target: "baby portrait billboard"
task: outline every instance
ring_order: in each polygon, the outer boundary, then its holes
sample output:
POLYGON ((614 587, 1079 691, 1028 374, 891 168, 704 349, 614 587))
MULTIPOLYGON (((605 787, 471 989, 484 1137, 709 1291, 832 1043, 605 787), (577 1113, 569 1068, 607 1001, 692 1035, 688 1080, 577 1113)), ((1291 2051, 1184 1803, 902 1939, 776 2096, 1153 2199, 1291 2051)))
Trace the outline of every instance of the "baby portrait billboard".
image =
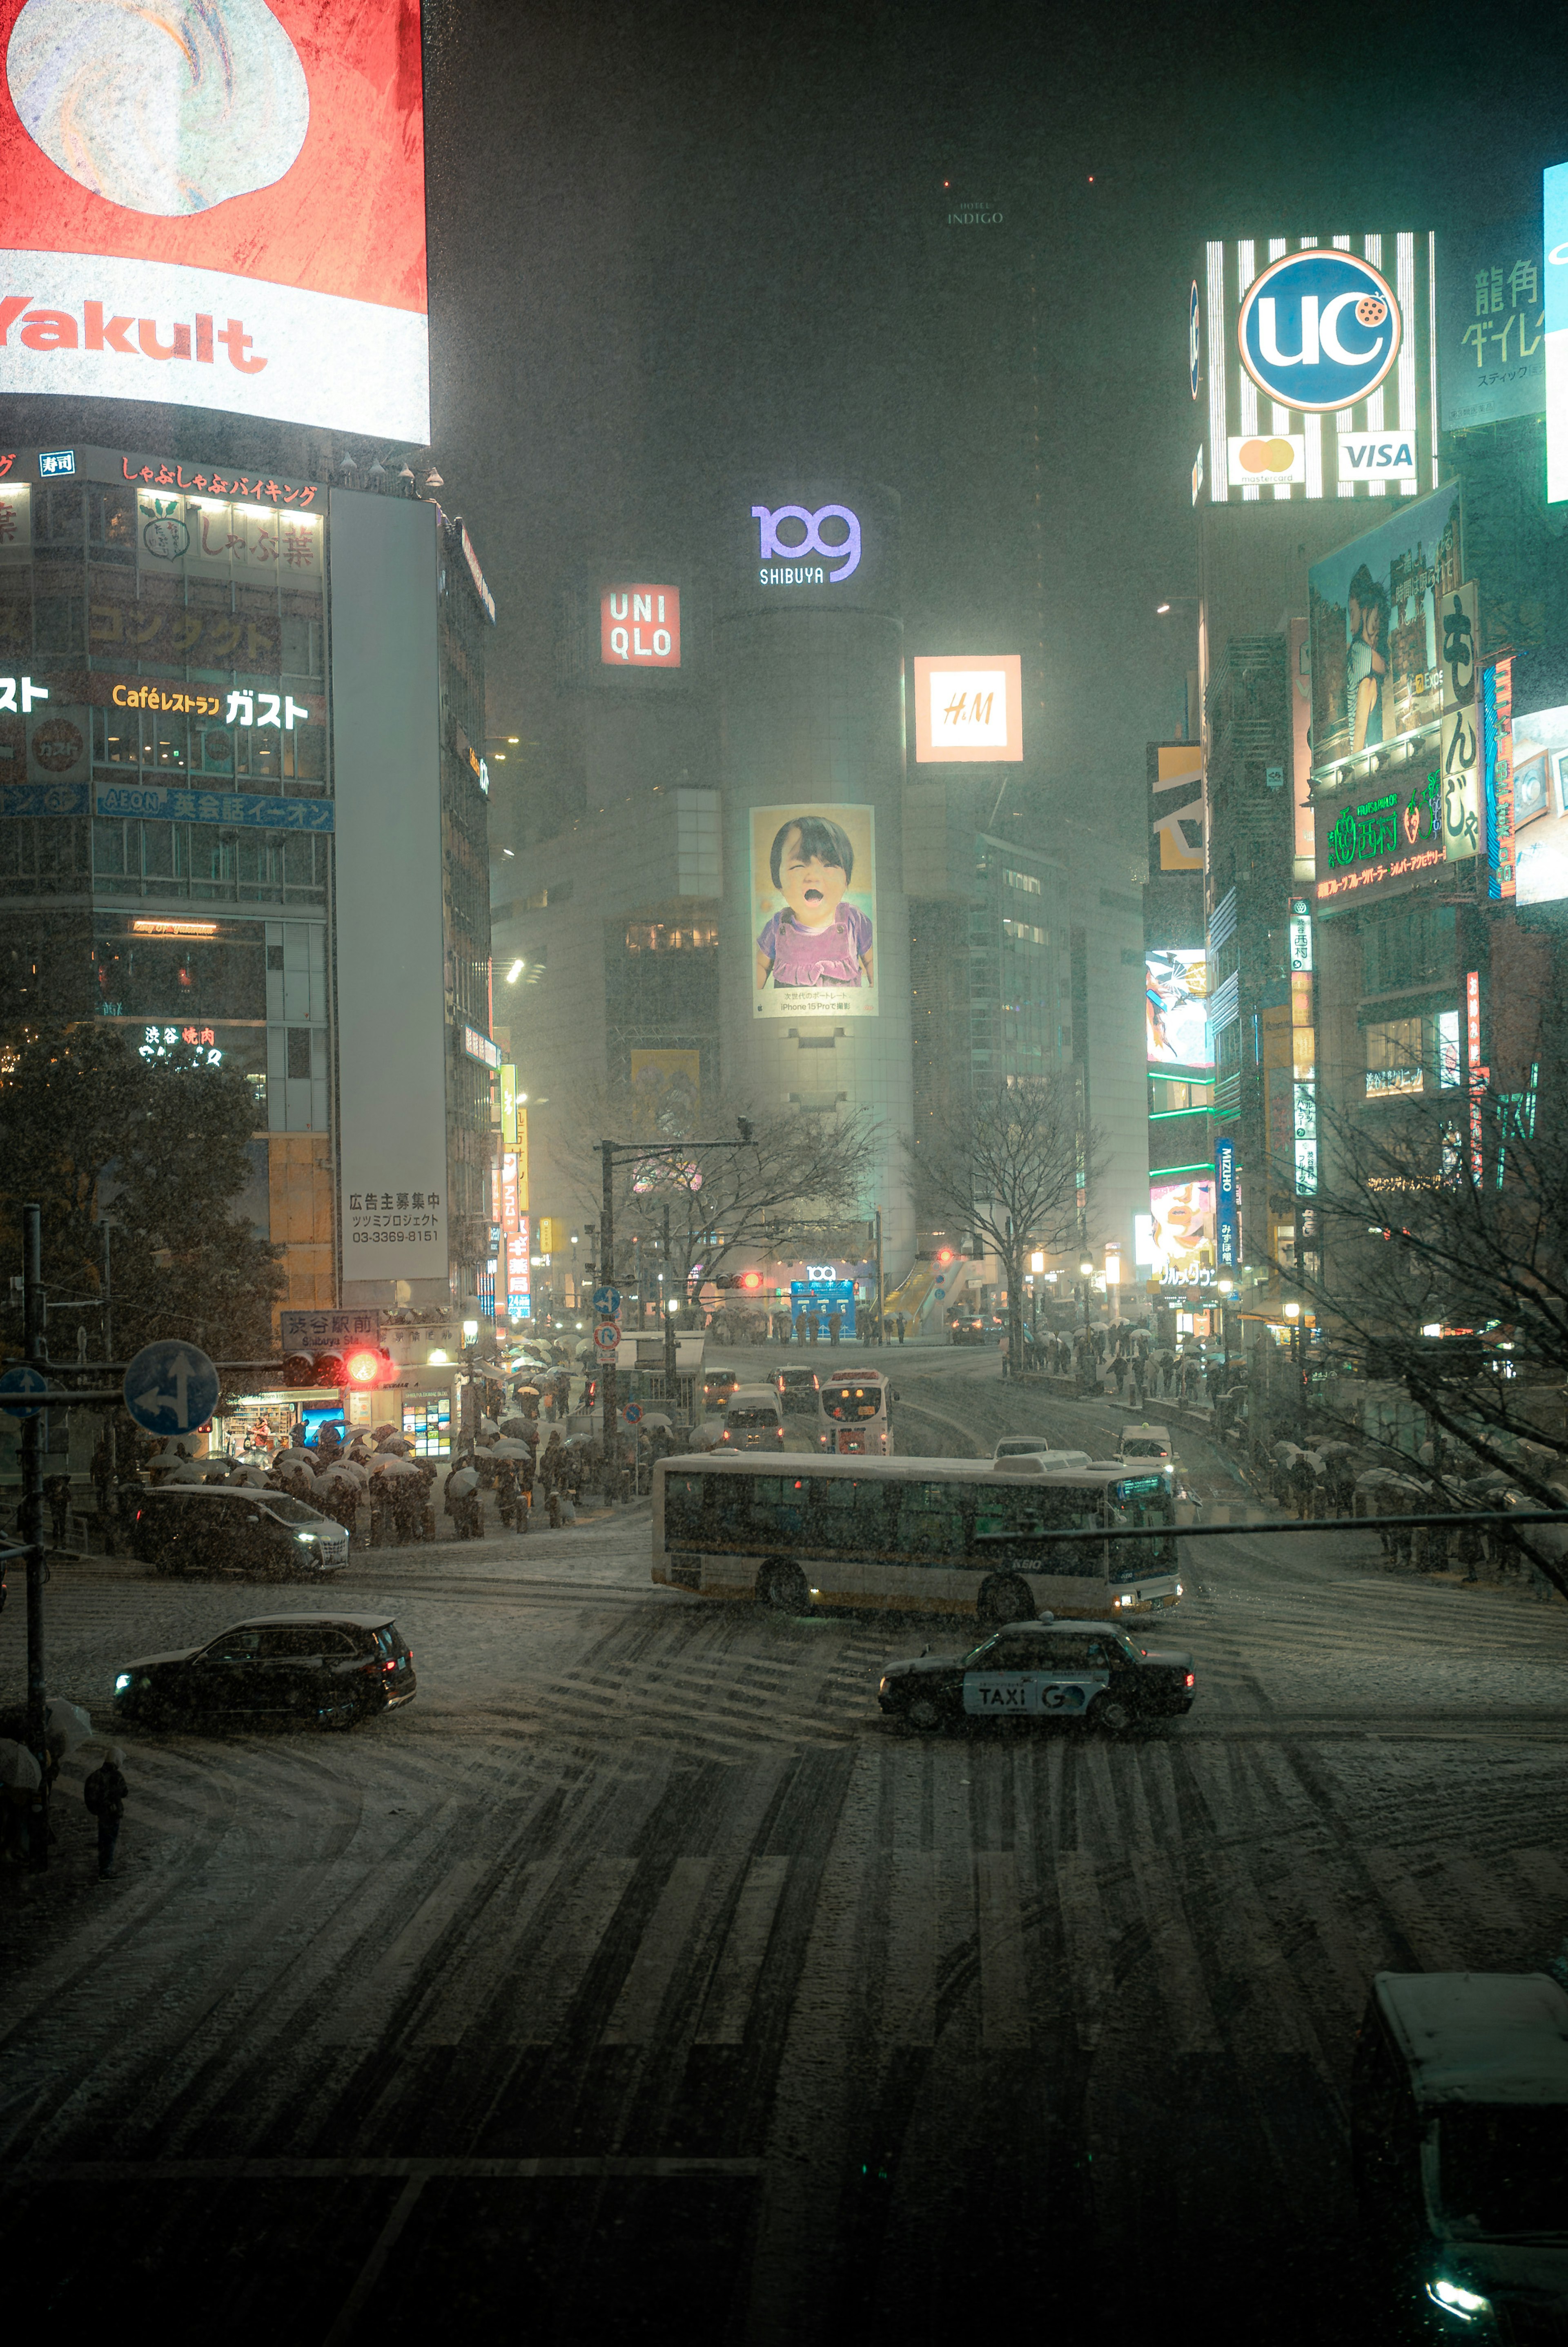
POLYGON ((875 935, 876 906, 874 810, 866 805, 798 804, 753 808, 751 814, 752 944, 753 1016, 766 1018, 876 1016, 878 1007, 875 935))

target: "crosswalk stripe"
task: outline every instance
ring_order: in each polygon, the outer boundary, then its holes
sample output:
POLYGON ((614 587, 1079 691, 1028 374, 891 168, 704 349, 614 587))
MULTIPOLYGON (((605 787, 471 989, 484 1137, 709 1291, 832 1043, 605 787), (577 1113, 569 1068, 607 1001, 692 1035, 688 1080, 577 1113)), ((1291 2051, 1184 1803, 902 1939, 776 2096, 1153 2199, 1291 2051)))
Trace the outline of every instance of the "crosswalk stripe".
POLYGON ((1143 1849, 1130 1851, 1132 1875, 1151 1940, 1153 1976, 1170 2019, 1165 2034, 1166 2051, 1176 2053, 1218 2051, 1222 2042, 1204 1985, 1202 1963, 1186 1922, 1178 1879, 1173 1864, 1143 1849))
POLYGON ((936 1979, 939 1936, 938 1872, 936 1851, 919 1849, 894 1852, 889 1863, 889 1923, 887 1956, 881 1999, 883 2035, 893 2045, 929 2047, 936 2043, 936 1979))
POLYGON ((486 1870, 479 1861, 462 1861, 449 1870, 425 1897, 367 1975, 345 1987, 319 2034, 323 2044, 345 2045, 377 2036, 399 1995, 406 1989, 420 1962, 463 1909, 486 1870))
POLYGON ((653 2038, 661 2008, 702 1898, 712 1866, 709 1858, 688 1856, 677 1860, 645 1930, 600 2041, 605 2044, 644 2045, 653 2038))
POLYGON ((558 2038, 571 2002, 636 1870, 636 1861, 629 1858, 589 1860, 571 1880, 553 1915, 547 1946, 541 1950, 538 1968, 525 1985, 517 2011, 505 2031, 504 2042, 513 2045, 549 2045, 558 2038))
POLYGON ((1100 1898, 1095 1861, 1089 1853, 1081 1849, 1058 1851, 1055 1861, 1056 1886, 1069 1949, 1077 2004, 1076 2031, 1081 2048, 1092 2051, 1114 2006, 1114 1981, 1109 1941, 1100 1898))
POLYGON ((1453 1971, 1465 1969, 1464 1958, 1457 1952, 1445 1924, 1433 1914, 1398 1853, 1387 1847, 1369 1848, 1366 1854, 1368 1871, 1387 1906, 1391 1910, 1423 1970, 1453 1971))
POLYGON ((787 1876, 790 1860, 783 1856, 764 1856, 752 1860, 706 1998, 695 2042, 700 2045, 737 2045, 743 2042, 745 2024, 787 1876))
POLYGON ((1016 1860, 1012 1851, 978 1852, 975 1864, 980 1964, 981 2043, 989 2049, 1028 2046, 1030 2035, 1022 1925, 1016 1860))
POLYGON ((564 1861, 558 1857, 528 1864, 518 1880, 518 1893, 507 1909, 505 1923, 497 1934, 469 1953, 443 1983, 439 2002, 427 2024, 415 2033, 420 2046, 456 2045, 470 2025, 480 2016, 500 1983, 508 1977, 513 1952, 559 1876, 564 1861))

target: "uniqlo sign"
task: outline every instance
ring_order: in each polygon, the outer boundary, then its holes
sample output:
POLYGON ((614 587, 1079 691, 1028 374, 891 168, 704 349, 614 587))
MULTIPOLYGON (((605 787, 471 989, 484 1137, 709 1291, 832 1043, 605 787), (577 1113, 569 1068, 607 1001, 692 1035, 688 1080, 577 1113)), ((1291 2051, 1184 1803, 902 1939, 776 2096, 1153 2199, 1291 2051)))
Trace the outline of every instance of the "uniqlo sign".
POLYGON ((679 588, 670 585, 624 584, 606 588, 601 596, 601 661, 608 666, 679 668, 682 664, 679 588))

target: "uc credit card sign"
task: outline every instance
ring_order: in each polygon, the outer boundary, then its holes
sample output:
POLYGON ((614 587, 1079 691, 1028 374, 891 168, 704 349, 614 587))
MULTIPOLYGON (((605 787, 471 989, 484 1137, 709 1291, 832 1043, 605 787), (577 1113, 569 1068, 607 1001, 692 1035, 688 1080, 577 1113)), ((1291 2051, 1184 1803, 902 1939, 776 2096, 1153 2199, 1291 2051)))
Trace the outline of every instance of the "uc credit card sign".
POLYGON ((1223 1137, 1216 1142, 1215 1170, 1215 1216, 1217 1265, 1222 1268, 1235 1268, 1240 1260, 1235 1173, 1235 1154, 1234 1138, 1223 1137))
POLYGON ((110 6, 90 0, 0 0, 0 178, 5 195, 0 270, 0 392, 129 398, 293 421, 425 444, 429 429, 422 76, 418 0, 362 0, 351 9, 326 0, 222 0, 176 10, 110 6))

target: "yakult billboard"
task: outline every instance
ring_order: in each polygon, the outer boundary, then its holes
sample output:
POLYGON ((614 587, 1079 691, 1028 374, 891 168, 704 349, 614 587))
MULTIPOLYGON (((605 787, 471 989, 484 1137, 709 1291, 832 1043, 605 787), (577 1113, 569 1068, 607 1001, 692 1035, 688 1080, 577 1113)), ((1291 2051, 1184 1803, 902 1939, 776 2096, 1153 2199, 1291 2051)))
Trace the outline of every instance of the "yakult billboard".
POLYGON ((0 169, 6 246, 0 257, 0 392, 130 398, 224 410, 424 444, 430 436, 419 0, 364 0, 353 9, 306 0, 0 0, 0 169))

